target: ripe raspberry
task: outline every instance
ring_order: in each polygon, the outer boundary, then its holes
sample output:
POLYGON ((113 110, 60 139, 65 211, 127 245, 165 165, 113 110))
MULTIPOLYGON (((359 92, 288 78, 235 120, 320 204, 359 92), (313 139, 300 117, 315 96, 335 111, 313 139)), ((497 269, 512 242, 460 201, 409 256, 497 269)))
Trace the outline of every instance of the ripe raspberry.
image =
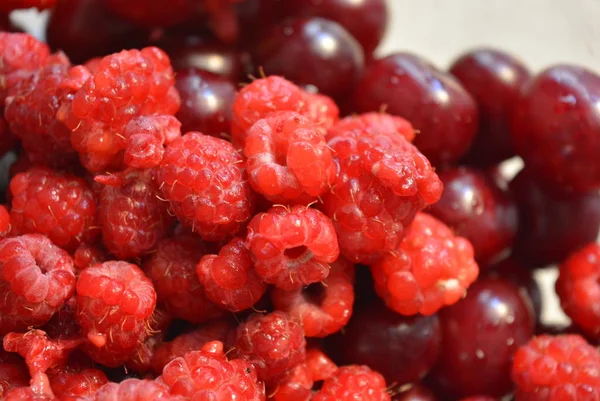
POLYGON ((401 117, 383 113, 371 112, 345 117, 332 127, 328 133, 328 139, 334 138, 338 136, 343 136, 348 131, 354 131, 357 137, 360 133, 366 131, 369 137, 375 137, 378 135, 384 135, 393 143, 398 143, 401 147, 404 141, 400 140, 394 142, 394 136, 401 135, 407 142, 412 142, 415 137, 415 132, 413 127, 409 121, 401 117))
MULTIPOLYGON (((366 117, 356 117, 341 121, 329 131, 329 145, 333 150, 339 171, 338 176, 330 192, 325 195, 323 207, 326 213, 333 221, 338 237, 342 254, 352 262, 373 263, 385 253, 396 248, 404 235, 404 230, 411 222, 415 214, 426 206, 439 200, 443 186, 427 159, 401 135, 395 132, 364 129, 366 117), (363 128, 355 129, 355 124, 363 128)), ((384 118, 373 120, 381 122, 384 118)))
POLYGON ((45 234, 55 244, 69 250, 75 250, 81 243, 92 243, 99 233, 96 216, 96 202, 93 192, 84 180, 70 174, 62 173, 43 167, 33 167, 26 172, 18 174, 11 180, 10 189, 12 196, 11 223, 13 232, 18 234, 31 233, 45 234))
POLYGON ((594 399, 594 395, 600 394, 600 352, 578 335, 569 335, 555 336, 543 335, 535 337, 517 351, 514 358, 512 373, 513 380, 516 386, 516 399, 527 401, 548 401, 552 400, 571 401, 587 399, 594 399))
MULTIPOLYGON (((174 86, 174 76, 168 56, 156 47, 149 47, 144 49, 124 51, 104 57, 98 66, 97 70, 73 96, 72 102, 63 104, 57 115, 58 119, 64 122, 71 131, 71 143, 79 153, 83 165, 91 172, 101 172, 111 168, 122 168, 124 152, 129 149, 128 139, 123 134, 127 124, 137 117, 153 115, 174 115, 179 107, 179 98, 174 86)), ((134 126, 130 131, 139 132, 138 127, 134 126)), ((147 132, 151 136, 155 139, 153 133, 147 132)))
POLYGON ((27 369, 23 364, 19 363, 4 362, 0 364, 0 397, 5 396, 8 391, 17 387, 26 387, 29 383, 29 375, 27 369))
POLYGON ((137 168, 150 168, 158 166, 164 155, 164 145, 170 143, 177 138, 181 136, 181 124, 175 117, 167 115, 159 115, 157 116, 142 116, 132 119, 125 127, 123 134, 127 139, 127 143, 124 156, 124 162, 127 166, 137 168))
POLYGON ((5 396, 1 399, 4 401, 55 401, 57 400, 52 391, 46 374, 41 373, 33 376, 28 387, 17 387, 7 392, 5 396))
POLYGON ((477 278, 479 269, 474 259, 473 249, 469 241, 462 237, 455 236, 449 228, 440 221, 429 215, 422 213, 418 213, 398 248, 371 267, 376 291, 390 309, 404 315, 412 315, 416 314, 431 315, 443 307, 458 302, 465 294, 466 290, 477 278))
POLYGON ((109 401, 113 400, 134 401, 156 400, 165 401, 184 401, 184 399, 171 395, 167 386, 154 380, 127 379, 119 383, 108 383, 104 385, 92 395, 78 399, 78 401, 109 401))
POLYGON ((5 206, 1 205, 0 206, 0 237, 5 237, 10 233, 11 229, 11 224, 10 215, 8 211, 5 206))
POLYGON ((244 153, 247 158, 247 168, 250 183, 253 189, 269 200, 276 203, 308 203, 329 189, 335 179, 336 169, 331 151, 328 147, 323 136, 308 119, 295 112, 277 112, 257 121, 247 132, 244 153))
POLYGON ((301 321, 306 337, 323 337, 336 332, 346 325, 351 316, 354 299, 354 265, 343 259, 339 259, 331 265, 331 271, 328 277, 321 283, 316 283, 304 289, 300 288, 290 292, 275 288, 271 293, 273 303, 276 309, 285 312, 301 321))
POLYGON ((306 362, 311 379, 315 382, 328 379, 334 375, 338 368, 337 366, 324 352, 317 348, 311 348, 307 350, 307 357, 306 362))
POLYGON ((207 298, 205 291, 196 274, 196 265, 206 253, 205 245, 196 237, 189 235, 169 238, 159 242, 155 250, 143 266, 147 275, 153 282, 156 290, 159 303, 163 304, 167 312, 173 316, 197 324, 213 319, 222 315, 223 311, 207 298))
POLYGON ((140 375, 147 375, 152 369, 152 360, 156 351, 163 341, 165 337, 160 333, 155 333, 154 335, 147 337, 143 343, 138 346, 135 353, 125 364, 124 368, 126 372, 134 372, 140 375))
POLYGON ((81 270, 87 267, 102 263, 110 259, 110 256, 105 250, 98 246, 87 244, 81 244, 75 251, 73 257, 74 265, 77 270, 81 270))
POLYGON ((324 280, 329 274, 330 267, 328 263, 334 262, 339 256, 339 250, 335 232, 330 220, 319 211, 303 206, 294 206, 290 209, 276 206, 266 213, 258 213, 248 225, 248 246, 255 261, 255 270, 267 283, 274 284, 281 289, 291 291, 306 285, 324 280))
POLYGON ((53 244, 46 237, 39 235, 24 235, 18 237, 8 238, 0 241, 0 333, 4 334, 12 331, 23 330, 30 326, 37 326, 46 323, 52 316, 73 293, 75 286, 75 278, 72 259, 67 253, 53 244))
POLYGON ((167 147, 164 158, 158 171, 157 180, 165 198, 169 201, 174 212, 181 222, 200 234, 203 239, 212 241, 223 239, 235 234, 251 216, 252 202, 252 194, 247 180, 243 159, 227 141, 194 132, 190 132, 175 141, 167 147))
POLYGON ((36 9, 40 10, 51 8, 56 4, 56 0, 4 0, 0 6, 0 12, 8 12, 19 9, 38 8, 36 9))
POLYGON ((219 401, 239 400, 244 401, 256 401, 265 400, 264 384, 258 382, 254 367, 246 361, 239 359, 235 359, 228 361, 223 350, 223 344, 217 340, 206 344, 198 351, 190 351, 183 357, 179 357, 173 360, 164 367, 162 375, 156 380, 166 384, 170 389, 171 394, 183 396, 187 399, 201 399, 219 401))
POLYGON ((99 369, 92 368, 79 371, 68 368, 54 370, 48 373, 49 380, 52 391, 56 397, 63 401, 74 401, 80 397, 91 396, 99 389, 108 382, 105 374, 99 369))
POLYGON ((246 360, 255 366, 259 379, 264 381, 270 388, 285 375, 288 370, 305 361, 306 357, 306 343, 300 322, 281 311, 277 311, 264 315, 256 314, 252 316, 238 327, 235 347, 238 357, 246 360))
POLYGON ((101 226, 103 243, 107 250, 120 259, 127 259, 140 256, 154 248, 159 240, 167 235, 168 231, 174 226, 175 220, 168 212, 168 203, 160 200, 160 192, 154 179, 156 170, 148 169, 146 170, 127 170, 121 174, 117 175, 97 177, 96 180, 106 184, 101 191, 98 203, 98 219, 101 226))
POLYGON ((556 291, 560 298, 562 308, 578 327, 582 329, 585 333, 593 338, 598 338, 600 334, 600 311, 597 306, 600 301, 600 244, 592 243, 575 252, 561 264, 559 277, 556 283, 556 291))
POLYGON ((85 349, 95 361, 110 367, 119 366, 132 357, 139 343, 145 338, 148 324, 156 303, 156 294, 150 279, 146 278, 141 270, 135 265, 121 261, 109 261, 101 264, 89 267, 80 272, 76 287, 77 293, 77 310, 76 319, 84 335, 89 339, 90 343, 85 349))
POLYGON ((313 380, 311 380, 310 373, 306 363, 300 363, 286 373, 286 374, 279 382, 274 394, 270 395, 270 398, 274 401, 310 401, 312 396, 313 380))
POLYGON ((324 381, 322 388, 313 397, 311 401, 351 401, 358 400, 381 401, 391 401, 391 397, 386 391, 386 384, 383 376, 365 366, 357 365, 347 365, 349 366, 340 367, 332 377, 324 381))
POLYGON ((305 97, 306 107, 303 111, 303 115, 316 125, 321 131, 326 132, 326 130, 332 127, 339 119, 339 109, 334 100, 327 96, 326 95, 306 93, 305 97))

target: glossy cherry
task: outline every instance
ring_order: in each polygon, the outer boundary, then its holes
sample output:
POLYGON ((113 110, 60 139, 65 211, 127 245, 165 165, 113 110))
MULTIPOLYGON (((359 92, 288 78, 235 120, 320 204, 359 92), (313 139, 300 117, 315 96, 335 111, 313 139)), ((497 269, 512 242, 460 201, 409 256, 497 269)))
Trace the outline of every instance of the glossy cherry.
POLYGON ((483 48, 465 53, 452 64, 450 71, 461 83, 466 90, 471 94, 478 104, 480 121, 479 131, 471 149, 464 159, 471 164, 481 166, 491 166, 513 156, 514 152, 510 138, 509 123, 512 107, 517 99, 522 86, 530 76, 528 69, 519 59, 499 50, 483 48))
POLYGON ((582 194, 561 194, 550 191, 539 183, 527 168, 519 173, 510 183, 510 187, 516 200, 519 213, 519 226, 514 246, 514 253, 515 257, 529 267, 539 267, 560 262, 568 256, 571 252, 596 239, 600 228, 600 195, 596 192, 590 192, 582 194))
POLYGON ((391 114, 402 116, 410 121, 419 133, 416 137, 414 143, 429 159, 433 164, 439 166, 455 162, 467 152, 476 135, 478 126, 478 112, 476 102, 454 77, 438 69, 427 61, 415 55, 407 53, 395 53, 382 59, 373 61, 365 70, 352 95, 352 112, 362 112, 384 110, 391 114))
POLYGON ((445 186, 441 199, 430 207, 429 212, 450 227, 455 230, 456 234, 466 237, 472 243, 477 261, 481 268, 485 268, 490 264, 508 255, 517 231, 518 221, 516 205, 509 192, 499 187, 493 179, 484 173, 471 168, 461 167, 440 172, 439 176, 445 186))
POLYGON ((512 390, 510 374, 512 358, 518 347, 527 342, 534 332, 535 320, 531 303, 526 294, 510 281, 491 278, 482 278, 470 287, 466 298, 451 306, 440 311, 440 325, 442 329, 442 347, 438 361, 432 373, 433 380, 443 393, 454 399, 480 394, 487 394, 493 396, 503 396, 512 390))
POLYGON ((267 75, 281 75, 299 85, 314 85, 320 92, 333 97, 340 97, 349 91, 361 75, 364 65, 364 58, 362 49, 356 40, 340 25, 332 21, 317 17, 288 20, 274 27, 263 37, 254 54, 254 61, 256 66, 263 69, 267 75))

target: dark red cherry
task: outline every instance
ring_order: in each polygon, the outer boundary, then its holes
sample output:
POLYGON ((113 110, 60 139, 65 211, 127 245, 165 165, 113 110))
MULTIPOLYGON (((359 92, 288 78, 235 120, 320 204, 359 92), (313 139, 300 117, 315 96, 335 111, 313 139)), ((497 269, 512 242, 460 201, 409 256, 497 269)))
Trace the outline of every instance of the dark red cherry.
POLYGON ((364 58, 362 49, 356 40, 340 25, 335 22, 319 17, 289 20, 274 27, 263 37, 254 54, 254 62, 257 67, 261 67, 267 75, 281 75, 299 85, 314 85, 320 92, 333 97, 340 97, 349 91, 361 75, 364 65, 364 58))
POLYGON ((510 187, 517 203, 519 214, 519 226, 514 245, 514 256, 525 265, 531 267, 538 267, 561 262, 573 251, 596 239, 600 228, 600 195, 595 191, 582 194, 560 194, 549 190, 538 182, 527 167, 519 173, 510 183, 510 187))
POLYGON ((469 168, 461 167, 440 172, 439 176, 445 186, 441 199, 430 207, 429 212, 454 230, 457 234, 467 238, 472 243, 475 253, 475 258, 482 269, 490 264, 508 255, 516 234, 518 225, 516 205, 509 191, 501 189, 492 178, 482 172, 469 168))
POLYGON ((600 188, 600 110, 600 75, 581 67, 569 65, 559 65, 547 69, 531 79, 524 85, 521 96, 514 106, 511 122, 511 134, 515 149, 535 176, 544 181, 554 190, 583 192, 600 188))
POLYGON ((222 137, 227 137, 230 127, 232 106, 236 93, 236 86, 226 78, 193 68, 189 68, 177 72, 175 85, 179 92, 181 99, 181 106, 176 116, 182 124, 182 132, 198 131, 208 135, 222 137))
POLYGON ((256 43, 271 27, 285 18, 285 8, 286 4, 290 0, 244 0, 236 3, 235 6, 237 18, 240 30, 239 42, 242 47, 249 48, 253 47, 256 43))
POLYGON ((365 70, 352 95, 352 111, 360 113, 370 111, 386 110, 390 114, 398 115, 408 119, 419 133, 416 137, 414 143, 430 160, 433 164, 439 166, 455 162, 467 152, 477 132, 478 124, 478 114, 477 105, 471 96, 453 76, 438 69, 424 59, 409 53, 395 53, 382 59, 373 61, 365 70))
POLYGON ((418 381, 426 375, 437 359, 441 340, 439 323, 437 315, 427 316, 402 316, 388 309, 378 301, 365 305, 357 306, 350 321, 341 333, 326 338, 326 349, 338 364, 364 364, 381 373, 386 379, 387 383, 393 383, 401 385, 418 381))
POLYGON ((525 292, 508 280, 489 278, 482 278, 469 288, 466 298, 451 306, 441 310, 439 315, 442 332, 442 347, 438 361, 432 373, 432 379, 445 395, 454 400, 473 395, 484 394, 492 396, 502 396, 510 392, 512 388, 510 374, 512 359, 516 350, 530 339, 534 332, 535 320, 531 302, 525 292))
POLYGON ((463 55, 452 64, 450 71, 461 83, 466 90, 471 94, 478 104, 480 121, 479 131, 473 145, 465 158, 468 163, 478 166, 490 166, 514 156, 509 129, 509 121, 512 108, 519 95, 521 87, 530 76, 528 69, 520 60, 502 51, 484 48, 474 50, 463 55))
POLYGON ((438 399, 434 393, 428 388, 421 384, 414 384, 405 390, 393 396, 392 401, 438 401, 438 399))

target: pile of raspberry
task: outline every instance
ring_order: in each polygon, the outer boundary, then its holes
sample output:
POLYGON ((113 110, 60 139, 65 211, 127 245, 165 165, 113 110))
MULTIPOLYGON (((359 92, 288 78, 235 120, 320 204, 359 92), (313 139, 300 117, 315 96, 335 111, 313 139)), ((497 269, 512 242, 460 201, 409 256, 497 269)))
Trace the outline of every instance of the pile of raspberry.
POLYGON ((281 401, 491 401, 514 397, 515 401, 600 400, 600 244, 595 243, 600 227, 600 75, 578 65, 555 65, 533 76, 521 60, 499 50, 477 49, 458 57, 447 72, 409 52, 374 56, 388 19, 386 1, 161 0, 143 1, 8 0, 0 8, 0 400, 94 401, 116 400, 281 401), (557 268, 556 292, 570 325, 548 325, 534 272, 557 268), (11 11, 28 8, 50 9, 46 43, 11 23, 11 11), (506 165, 520 160, 524 167, 514 176, 507 173, 506 165))

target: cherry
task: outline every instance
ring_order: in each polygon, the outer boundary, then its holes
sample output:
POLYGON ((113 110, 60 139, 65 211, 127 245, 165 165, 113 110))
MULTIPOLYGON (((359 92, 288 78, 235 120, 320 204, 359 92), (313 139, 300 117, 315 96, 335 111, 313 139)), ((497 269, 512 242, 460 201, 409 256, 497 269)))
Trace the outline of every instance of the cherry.
POLYGON ((388 22, 388 12, 385 0, 287 0, 285 4, 287 8, 287 14, 296 17, 306 17, 317 16, 326 18, 336 22, 343 26, 360 44, 363 48, 365 55, 371 54, 379 44, 386 30, 388 22))
POLYGON ((415 55, 407 53, 395 53, 382 59, 373 61, 367 68, 356 86, 352 96, 352 111, 361 112, 385 110, 389 113, 401 116, 409 120, 420 134, 416 136, 414 143, 429 159, 433 164, 438 166, 453 163, 466 153, 477 133, 478 119, 477 105, 473 99, 454 77, 438 69, 427 61, 415 55))
POLYGON ((516 151, 524 160, 533 175, 544 181, 555 190, 582 192, 600 188, 600 101, 600 76, 584 68, 570 65, 558 65, 545 70, 526 83, 522 90, 522 94, 514 106, 511 122, 511 135, 516 151))
POLYGON ((512 108, 519 95, 520 89, 530 76, 528 69, 520 60, 508 54, 498 50, 482 48, 474 50, 461 56, 452 64, 450 71, 461 83, 477 102, 480 114, 479 131, 471 149, 465 158, 469 163, 478 166, 490 166, 514 156, 508 125, 512 108))
POLYGON ((364 66, 364 58, 362 49, 356 40, 340 25, 332 21, 317 17, 312 18, 289 20, 274 27, 263 37, 254 54, 256 66, 263 68, 265 73, 272 75, 281 75, 299 85, 314 85, 320 92, 333 97, 339 97, 345 94, 359 78, 364 66))
POLYGON ((326 347, 334 361, 341 365, 346 364, 366 364, 383 375, 388 383, 393 383, 401 385, 418 381, 426 375, 435 362, 439 352, 441 342, 439 321, 437 315, 425 316, 418 315, 409 317, 402 316, 388 309, 378 301, 366 305, 356 306, 350 321, 341 333, 325 338, 326 347))
POLYGON ((595 240, 598 234, 600 226, 600 195, 595 191, 582 194, 561 194, 550 191, 539 183, 527 167, 519 173, 511 182, 510 187, 516 200, 519 213, 519 226, 514 246, 514 253, 515 257, 529 267, 539 267, 560 262, 566 258, 570 253, 595 240))
POLYGON ((459 235, 466 237, 473 245, 477 262, 483 268, 507 255, 510 250, 516 234, 518 225, 516 205, 509 191, 504 190, 497 185, 494 179, 484 173, 470 168, 462 167, 441 172, 439 176, 445 186, 441 199, 429 208, 429 212, 453 229, 459 235))
POLYGON ((208 135, 219 136, 229 132, 232 109, 232 105, 236 94, 236 86, 225 78, 193 68, 189 68, 177 72, 175 85, 179 92, 181 99, 180 109, 176 116, 182 124, 182 132, 198 131, 208 135))
POLYGON ((419 384, 413 384, 408 389, 397 394, 391 399, 394 401, 437 401, 438 399, 434 393, 429 389, 423 385, 419 384))
POLYGON ((284 18, 285 4, 291 0, 244 0, 235 4, 238 23, 242 33, 240 37, 241 46, 249 48, 253 46, 269 29, 279 21, 284 18))
POLYGON ((526 294, 510 281, 492 278, 482 278, 470 287, 466 298, 451 306, 440 311, 439 317, 442 330, 442 347, 438 361, 432 373, 432 379, 441 389, 443 393, 456 399, 472 395, 483 394, 494 396, 503 396, 512 389, 510 374, 512 358, 518 347, 527 342, 534 332, 535 320, 531 303, 526 294))

